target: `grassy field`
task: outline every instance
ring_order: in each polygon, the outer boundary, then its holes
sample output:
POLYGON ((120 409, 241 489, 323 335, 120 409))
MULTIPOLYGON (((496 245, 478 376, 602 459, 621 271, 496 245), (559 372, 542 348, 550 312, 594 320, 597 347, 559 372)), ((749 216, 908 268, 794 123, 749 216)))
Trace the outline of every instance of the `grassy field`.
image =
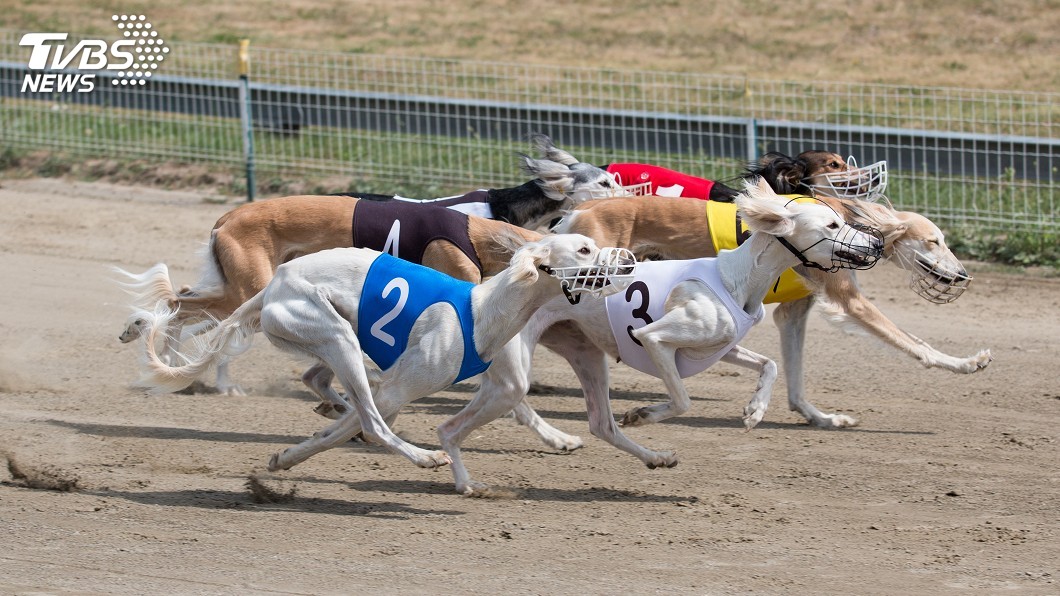
POLYGON ((780 4, 758 0, 716 0, 708 3, 672 0, 631 0, 551 2, 540 0, 269 0, 251 3, 228 0, 160 3, 141 0, 2 0, 3 26, 23 31, 113 32, 110 14, 144 12, 159 31, 174 40, 230 43, 247 36, 260 46, 361 53, 722 74, 785 80, 817 80, 1055 92, 1060 86, 1060 0, 894 0, 848 0, 831 4, 798 0, 780 4))

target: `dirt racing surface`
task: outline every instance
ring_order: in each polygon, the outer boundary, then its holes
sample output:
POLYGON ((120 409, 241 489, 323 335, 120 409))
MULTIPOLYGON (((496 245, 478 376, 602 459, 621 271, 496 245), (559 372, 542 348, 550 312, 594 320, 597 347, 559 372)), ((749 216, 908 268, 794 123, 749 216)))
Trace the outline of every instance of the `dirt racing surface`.
MULTIPOLYGON (((589 435, 579 389, 566 363, 540 350, 534 378, 547 389, 531 399, 546 419, 587 441, 573 453, 551 452, 509 418, 483 427, 465 443, 465 460, 474 478, 494 485, 497 498, 469 499, 454 493, 449 470, 423 470, 375 446, 351 443, 280 474, 263 471, 270 455, 322 429, 326 421, 312 412, 315 400, 299 381, 301 365, 262 341, 232 366, 233 376, 251 391, 245 398, 206 394, 147 395, 129 385, 137 377, 135 350, 117 341, 127 310, 108 266, 138 271, 165 260, 179 285, 196 281, 197 254, 217 217, 234 206, 204 202, 201 194, 53 180, 3 182, 0 206, 0 593, 344 594, 354 592, 556 594, 617 593, 1056 594, 1060 556, 1060 386, 1056 372, 1060 357, 1060 281, 973 268, 973 288, 952 305, 934 306, 910 292, 905 275, 888 263, 858 275, 865 291, 897 324, 952 355, 965 356, 990 347, 996 360, 981 373, 965 376, 923 368, 914 360, 865 337, 846 334, 814 314, 808 334, 807 377, 809 399, 823 409, 855 415, 861 426, 837 431, 817 430, 787 409, 782 376, 765 421, 746 433, 739 418, 757 383, 746 370, 722 363, 686 381, 694 400, 691 412, 670 422, 626 430, 638 443, 679 451, 678 467, 653 470, 589 435)), ((438 448, 434 428, 463 405, 475 387, 466 383, 408 406, 394 429, 419 446, 438 448)), ((611 383, 615 412, 666 399, 662 382, 614 364, 611 383)), ((779 359, 777 332, 767 317, 744 344, 779 359)))

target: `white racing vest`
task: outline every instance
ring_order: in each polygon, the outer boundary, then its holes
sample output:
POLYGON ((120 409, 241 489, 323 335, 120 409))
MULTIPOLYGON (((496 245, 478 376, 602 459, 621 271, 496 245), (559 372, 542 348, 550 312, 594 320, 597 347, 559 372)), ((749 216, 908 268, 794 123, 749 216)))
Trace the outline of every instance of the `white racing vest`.
POLYGON ((736 335, 730 343, 713 355, 699 360, 686 357, 679 349, 676 355, 676 367, 682 379, 697 374, 714 364, 733 348, 765 314, 761 304, 753 317, 739 307, 724 285, 717 271, 716 258, 702 258, 689 260, 651 261, 638 263, 633 281, 624 292, 608 296, 605 300, 608 318, 618 349, 621 361, 635 369, 660 378, 660 373, 645 349, 633 339, 631 332, 665 316, 665 302, 677 284, 690 280, 697 280, 707 285, 725 306, 736 325, 736 335))

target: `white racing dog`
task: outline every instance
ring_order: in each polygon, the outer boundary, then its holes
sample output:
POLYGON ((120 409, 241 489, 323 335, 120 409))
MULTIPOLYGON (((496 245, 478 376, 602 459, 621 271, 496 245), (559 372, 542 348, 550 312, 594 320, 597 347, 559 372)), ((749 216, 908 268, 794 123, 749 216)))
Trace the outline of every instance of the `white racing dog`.
MULTIPOLYGON (((624 436, 614 419, 609 401, 608 356, 662 378, 674 403, 685 404, 690 400, 681 378, 697 373, 720 360, 758 371, 758 387, 744 414, 748 430, 763 418, 778 371, 773 361, 736 344, 763 313, 762 300, 782 271, 800 263, 828 270, 871 267, 882 254, 883 240, 879 230, 845 223, 831 208, 818 204, 785 203, 764 183, 748 183, 745 193, 736 198, 740 214, 755 233, 738 249, 723 252, 715 259, 638 263, 635 278, 622 293, 574 307, 560 300, 551 300, 533 315, 520 335, 525 353, 530 355, 541 333, 558 322, 572 321, 588 340, 550 346, 571 363, 584 391, 591 433, 642 460, 649 468, 677 465, 675 452, 648 450, 624 436)), ((529 364, 507 386, 513 393, 500 393, 501 387, 491 387, 495 395, 480 395, 437 430, 443 447, 451 456, 457 487, 471 487, 472 492, 486 489, 471 480, 459 457, 459 445, 470 432, 521 402, 520 388, 529 386, 529 364)))
MULTIPOLYGON (((563 291, 573 303, 582 293, 598 294, 621 290, 634 271, 632 254, 624 249, 598 249, 591 239, 578 235, 554 235, 526 244, 516 251, 509 267, 480 285, 455 280, 438 272, 367 249, 333 249, 298 258, 279 267, 270 284, 218 324, 196 354, 181 354, 182 366, 163 364, 155 349, 156 340, 176 313, 164 305, 153 313, 142 311, 144 352, 141 385, 157 390, 177 390, 186 386, 224 355, 235 355, 249 346, 249 339, 260 329, 277 348, 313 359, 318 369, 328 369, 339 379, 355 409, 303 443, 272 456, 269 469, 287 469, 314 454, 349 440, 358 433, 425 468, 451 463, 447 453, 420 449, 398 438, 385 422, 404 404, 447 387, 458 380, 484 372, 483 387, 512 391, 510 379, 525 366, 518 341, 511 341, 539 306, 563 291), (371 383, 363 359, 365 353, 382 369, 371 383)), ((342 401, 337 395, 319 395, 326 402, 342 401)), ((329 383, 318 390, 334 393, 329 383)))
MULTIPOLYGON (((863 330, 917 359, 921 364, 963 374, 974 373, 986 367, 992 359, 988 349, 968 357, 955 357, 941 352, 894 324, 860 291, 852 272, 842 271, 832 274, 801 266, 783 273, 767 293, 766 303, 779 303, 772 316, 780 331, 783 360, 787 383, 789 407, 817 426, 829 428, 856 426, 857 420, 847 415, 821 412, 804 397, 803 346, 808 315, 815 302, 824 305, 828 318, 863 330)), ((744 239, 734 204, 685 198, 653 198, 645 200, 620 198, 587 202, 567 215, 557 227, 558 232, 585 234, 601 244, 630 248, 636 255, 651 254, 674 260, 715 256, 721 249, 731 249, 744 239)), ((918 213, 895 211, 883 204, 818 196, 817 200, 832 207, 846 219, 880 229, 885 240, 884 257, 910 273, 914 291, 926 299, 939 304, 955 300, 967 289, 970 279, 961 263, 946 246, 943 234, 935 224, 918 213)), ((634 425, 653 422, 658 407, 632 409, 623 417, 623 424, 634 425)), ((551 348, 553 341, 569 342, 577 331, 566 327, 546 332, 540 343, 551 348)), ((527 407, 515 412, 521 422, 535 428, 540 422, 527 407)))

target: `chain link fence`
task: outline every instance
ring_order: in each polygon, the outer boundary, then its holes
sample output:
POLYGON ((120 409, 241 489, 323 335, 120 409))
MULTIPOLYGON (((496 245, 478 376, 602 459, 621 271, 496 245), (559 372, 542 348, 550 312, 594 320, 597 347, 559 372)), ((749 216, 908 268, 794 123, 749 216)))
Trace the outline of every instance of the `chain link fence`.
POLYGON ((426 197, 455 194, 476 188, 508 186, 524 181, 514 159, 531 132, 544 132, 582 160, 602 164, 624 160, 651 163, 723 181, 737 176, 747 162, 772 149, 794 154, 814 147, 856 156, 861 165, 887 159, 890 173, 889 196, 898 207, 916 210, 940 222, 995 231, 1060 232, 1060 94, 822 82, 767 81, 737 77, 251 48, 249 85, 241 102, 237 46, 167 42, 172 51, 147 86, 127 88, 105 84, 108 73, 98 72, 96 89, 89 93, 23 93, 28 49, 18 45, 21 33, 0 29, 0 142, 5 147, 52 151, 84 157, 201 163, 242 175, 248 164, 241 116, 252 124, 253 162, 260 188, 280 188, 276 180, 321 179, 319 189, 331 192, 351 189, 426 197))

